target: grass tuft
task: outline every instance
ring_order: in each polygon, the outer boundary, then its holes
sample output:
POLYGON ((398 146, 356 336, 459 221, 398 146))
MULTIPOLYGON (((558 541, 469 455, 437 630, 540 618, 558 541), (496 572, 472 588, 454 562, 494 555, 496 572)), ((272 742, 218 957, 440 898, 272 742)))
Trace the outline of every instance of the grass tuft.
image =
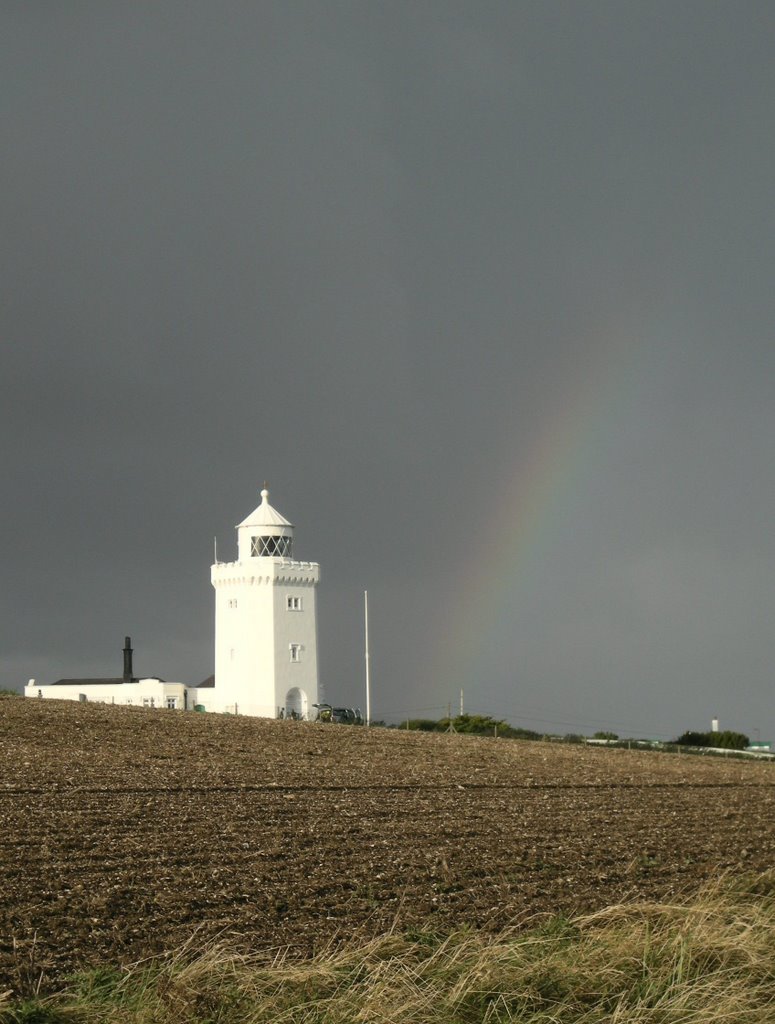
POLYGON ((0 1024, 481 1024, 732 1024, 769 1024, 775 1014, 775 873, 755 879, 723 880, 693 898, 673 903, 625 903, 574 919, 556 918, 537 926, 491 936, 466 930, 443 936, 432 932, 392 933, 360 945, 328 950, 304 961, 283 951, 260 955, 242 955, 219 944, 195 953, 191 944, 179 953, 118 970, 104 968, 75 977, 67 989, 54 996, 14 1005, 0 998, 0 1024))

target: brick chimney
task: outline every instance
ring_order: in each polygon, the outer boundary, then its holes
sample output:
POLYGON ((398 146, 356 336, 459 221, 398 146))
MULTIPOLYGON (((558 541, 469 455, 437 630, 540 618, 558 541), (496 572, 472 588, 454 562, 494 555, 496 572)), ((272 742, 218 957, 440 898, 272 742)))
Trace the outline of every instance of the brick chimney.
POLYGON ((131 683, 133 675, 133 669, 132 660, 133 650, 131 646, 131 639, 128 635, 125 639, 125 645, 123 651, 123 683, 131 683))

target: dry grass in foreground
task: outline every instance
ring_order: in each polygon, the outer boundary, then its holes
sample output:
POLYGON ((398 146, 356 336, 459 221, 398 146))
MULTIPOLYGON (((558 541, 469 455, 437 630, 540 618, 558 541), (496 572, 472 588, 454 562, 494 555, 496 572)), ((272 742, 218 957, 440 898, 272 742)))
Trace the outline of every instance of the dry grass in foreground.
POLYGON ((516 1021, 526 1024, 714 1024, 765 1024, 775 1016, 775 873, 752 880, 720 883, 678 903, 634 903, 618 905, 587 917, 546 919, 533 928, 491 936, 464 930, 443 937, 429 932, 386 935, 363 945, 331 950, 304 961, 283 954, 242 956, 216 945, 194 956, 191 948, 120 971, 105 968, 75 977, 67 990, 48 998, 14 1005, 0 1000, 1 1024, 227 1024, 388 1024, 465 1024, 516 1021))

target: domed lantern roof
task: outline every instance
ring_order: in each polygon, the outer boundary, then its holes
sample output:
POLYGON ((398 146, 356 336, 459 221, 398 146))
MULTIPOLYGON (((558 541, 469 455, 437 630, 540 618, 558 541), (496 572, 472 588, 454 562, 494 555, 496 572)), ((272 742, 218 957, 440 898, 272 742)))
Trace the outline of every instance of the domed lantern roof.
POLYGON ((262 503, 247 517, 238 526, 238 528, 251 526, 281 526, 293 528, 293 525, 271 506, 268 501, 269 492, 265 485, 261 492, 262 503))

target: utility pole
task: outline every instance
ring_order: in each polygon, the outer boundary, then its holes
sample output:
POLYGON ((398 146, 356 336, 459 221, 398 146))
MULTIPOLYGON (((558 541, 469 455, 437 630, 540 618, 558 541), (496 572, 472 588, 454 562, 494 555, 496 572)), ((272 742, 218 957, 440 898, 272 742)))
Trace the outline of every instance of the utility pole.
POLYGON ((369 643, 368 604, 368 592, 364 590, 364 617, 365 639, 365 672, 366 694, 366 726, 370 727, 370 666, 369 643))
POLYGON ((461 687, 460 693, 459 712, 461 718, 464 714, 464 692, 461 687))

